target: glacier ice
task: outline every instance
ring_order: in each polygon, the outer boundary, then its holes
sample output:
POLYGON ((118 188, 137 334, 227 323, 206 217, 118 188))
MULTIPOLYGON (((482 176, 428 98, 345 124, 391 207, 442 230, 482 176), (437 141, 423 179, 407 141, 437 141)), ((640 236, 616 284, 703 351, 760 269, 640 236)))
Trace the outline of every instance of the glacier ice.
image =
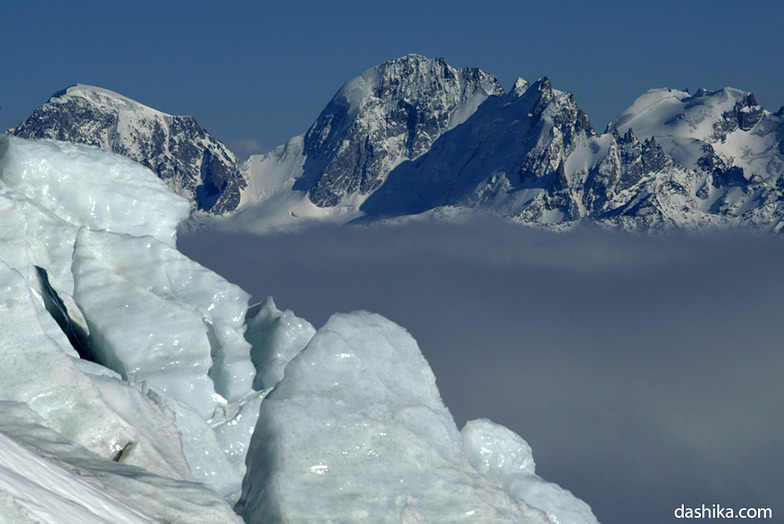
POLYGON ((70 329, 84 332, 86 325, 70 297, 74 285, 70 270, 74 239, 77 229, 14 191, 4 188, 0 178, 0 242, 4 247, 0 251, 0 260, 23 275, 32 293, 41 299, 34 302, 43 330, 65 351, 76 355, 76 351, 66 339, 65 333, 56 325, 54 308, 61 308, 72 325, 70 329), (55 294, 60 298, 59 302, 51 300, 55 294))
POLYGON ((172 478, 194 480, 182 451, 180 434, 176 430, 173 424, 174 415, 169 409, 141 391, 116 377, 92 373, 87 375, 93 385, 99 392, 106 405, 125 423, 132 427, 137 440, 129 441, 112 459, 116 461, 141 466, 156 474, 172 478), (160 461, 167 465, 166 469, 149 460, 156 455, 161 457, 160 461))
MULTIPOLYGON (((146 415, 145 429, 151 433, 147 437, 130 424, 113 409, 100 389, 74 365, 74 360, 66 354, 40 327, 33 303, 35 299, 30 293, 21 275, 0 261, 0 332, 2 336, 0 347, 0 399, 27 403, 52 428, 77 443, 106 458, 118 457, 124 450, 133 448, 133 453, 126 453, 123 457, 124 462, 141 465, 152 471, 181 478, 182 470, 175 453, 158 451, 165 439, 164 425, 155 420, 166 415, 150 411, 146 415)), ((129 388, 128 384, 118 382, 118 387, 129 388)), ((185 464, 180 456, 179 462, 185 464)))
POLYGON ((194 409, 157 389, 149 384, 145 383, 147 395, 161 405, 171 410, 174 416, 173 425, 179 434, 181 449, 193 478, 225 497, 238 497, 242 479, 241 472, 230 462, 229 458, 219 442, 215 433, 203 418, 194 409))
POLYGON ((90 345, 98 361, 123 375, 125 379, 136 381, 148 380, 166 393, 196 409, 204 419, 211 417, 216 407, 227 400, 236 400, 250 392, 255 371, 250 360, 250 345, 243 338, 245 312, 249 295, 165 244, 149 237, 133 237, 83 228, 78 234, 74 251, 73 270, 75 282, 74 298, 87 319, 90 330, 90 345))
POLYGON ((41 290, 34 267, 46 268, 50 283, 57 289, 68 293, 72 292, 73 283, 70 269, 73 246, 78 227, 59 218, 50 211, 16 192, 2 186, 5 179, 3 176, 0 180, 0 240, 5 248, 0 252, 0 256, 8 265, 21 272, 33 289, 41 290))
MULTIPOLYGON (((91 346, 100 339, 101 331, 90 334, 88 323, 73 297, 75 289, 72 266, 77 236, 112 239, 125 245, 114 252, 128 255, 124 278, 145 279, 144 272, 156 275, 174 298, 175 305, 197 317, 206 343, 208 360, 229 396, 240 397, 250 390, 255 372, 249 357, 250 344, 243 339, 247 294, 188 260, 179 280, 172 274, 179 267, 162 259, 138 259, 133 250, 149 243, 158 255, 184 259, 173 247, 177 223, 187 216, 187 206, 144 168, 93 148, 59 143, 0 137, 0 326, 0 358, 0 401, 13 401, 34 411, 36 427, 67 443, 53 451, 34 449, 52 459, 85 445, 86 449, 75 454, 97 453, 88 460, 103 486, 126 482, 118 477, 158 479, 150 486, 135 490, 136 507, 158 519, 193 522, 231 522, 234 514, 221 497, 190 481, 205 469, 224 477, 212 483, 213 487, 234 483, 228 491, 239 492, 240 475, 213 434, 211 456, 198 461, 202 468, 192 466, 183 452, 183 441, 171 398, 125 382, 112 370, 80 358, 73 347, 92 335, 91 346), (190 497, 216 507, 202 515, 203 505, 187 502, 190 497), (89 208, 101 202, 106 213, 89 208), (151 264, 161 264, 157 274, 151 264)), ((0 492, 2 514, 18 516, 21 522, 32 517, 18 491, 4 485, 0 492)), ((101 270, 96 260, 111 253, 101 251, 108 245, 92 243, 93 253, 83 246, 80 253, 101 270)), ((208 442, 213 430, 197 414, 203 442, 208 442)), ((147 317, 149 325, 137 324, 134 335, 140 339, 158 319, 147 317)), ((77 522, 101 521, 99 517, 78 511, 77 522)), ((57 504, 72 504, 52 497, 43 490, 39 498, 57 504)), ((32 431, 29 427, 12 435, 17 442, 32 431)), ((71 469, 82 477, 86 466, 80 463, 71 469)), ((135 521, 115 515, 105 521, 135 521)), ((188 335, 186 325, 174 329, 188 335)), ((7 419, 8 404, 2 408, 7 419)), ((83 288, 92 281, 86 277, 83 288)))
POLYGON ((177 225, 189 215, 190 205, 188 201, 168 189, 152 171, 129 159, 92 147, 47 140, 26 141, 13 137, 0 137, 0 168, 2 184, 36 202, 67 222, 86 226, 92 229, 104 229, 138 235, 150 235, 171 245, 175 243, 177 225))
POLYGON ((405 330, 379 315, 360 312, 334 315, 289 364, 281 381, 262 403, 260 416, 247 458, 248 471, 236 509, 248 522, 303 522, 316 515, 325 521, 340 522, 360 521, 389 522, 443 521, 470 520, 489 522, 548 522, 544 515, 490 484, 472 468, 462 450, 462 440, 449 412, 442 403, 432 373, 413 338, 405 330))
POLYGON ((197 483, 158 476, 144 469, 101 458, 49 428, 43 421, 24 404, 11 402, 0 402, 0 476, 0 520, 11 523, 54 522, 61 524, 184 522, 196 524, 242 523, 218 494, 197 483))
MULTIPOLYGON (((255 391, 239 401, 220 408, 217 413, 209 422, 220 447, 225 454, 228 460, 240 475, 240 479, 246 474, 246 468, 245 461, 252 436, 257 423, 261 403, 271 389, 260 391, 255 391)), ((236 492, 237 498, 240 492, 236 492)))
POLYGON ((481 473, 497 484, 501 483, 503 478, 520 473, 524 473, 533 475, 535 471, 535 464, 531 449, 527 442, 507 428, 493 423, 486 419, 478 419, 467 422, 461 432, 466 454, 474 467, 481 473))
POLYGON ((185 199, 172 192, 148 169, 120 156, 92 147, 47 140, 35 141, 0 135, 0 241, 12 248, 2 250, 2 259, 32 280, 28 273, 35 266, 44 267, 54 288, 61 293, 72 295, 71 259, 77 231, 81 226, 135 235, 148 235, 173 246, 175 242, 177 224, 188 216, 189 204, 185 199))
POLYGON ((212 365, 211 350, 204 321, 199 315, 177 303, 160 297, 145 286, 139 286, 122 275, 122 267, 115 269, 113 264, 125 261, 129 264, 136 264, 138 255, 128 250, 117 252, 117 244, 122 248, 123 241, 141 240, 142 244, 136 251, 152 245, 152 238, 121 238, 115 243, 116 238, 107 233, 82 230, 76 242, 73 266, 75 278, 74 298, 87 319, 90 330, 90 346, 98 362, 120 373, 124 379, 139 382, 147 380, 172 396, 195 407, 205 419, 213 414, 215 406, 219 401, 208 373, 212 365))
MULTIPOLYGON (((78 308, 72 303, 73 285, 71 265, 74 242, 80 226, 139 235, 151 235, 171 245, 175 244, 177 224, 189 215, 188 201, 171 192, 150 170, 119 156, 91 147, 46 140, 35 141, 0 135, 0 240, 6 248, 0 251, 0 259, 24 275, 34 293, 44 297, 47 291, 41 281, 44 277, 60 300, 71 326, 83 335, 87 328, 78 308)), ((63 343, 63 335, 46 327, 49 334, 66 350, 71 346, 63 343)))
POLYGON ((281 311, 277 308, 272 297, 268 297, 264 302, 256 305, 249 309, 246 322, 247 326, 245 337, 252 345, 251 358, 257 370, 257 374, 254 380, 254 389, 261 390, 275 386, 283 377, 285 368, 289 361, 304 348, 316 332, 315 328, 307 321, 296 316, 291 310, 281 311))
POLYGON ((67 524, 126 522, 130 524, 155 522, 81 479, 23 446, 0 432, 0 511, 3 517, 3 522, 24 523, 58 522, 67 524))
POLYGON ((513 497, 545 512, 553 524, 599 524, 589 506, 570 492, 553 483, 547 481, 535 474, 535 465, 530 446, 518 435, 507 428, 485 419, 477 419, 466 423, 461 432, 465 453, 472 465, 493 484, 503 489, 513 497))

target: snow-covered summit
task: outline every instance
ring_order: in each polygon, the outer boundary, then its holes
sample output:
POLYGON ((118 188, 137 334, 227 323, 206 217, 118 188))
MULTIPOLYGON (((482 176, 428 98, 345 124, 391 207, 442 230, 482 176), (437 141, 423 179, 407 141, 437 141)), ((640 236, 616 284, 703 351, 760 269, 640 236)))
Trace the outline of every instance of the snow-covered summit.
POLYGON ((410 55, 371 68, 341 87, 310 129, 272 152, 251 158, 242 168, 250 184, 243 194, 239 212, 225 226, 255 230, 286 229, 312 221, 370 221, 416 215, 445 217, 489 211, 522 222, 560 228, 584 221, 635 230, 735 226, 778 230, 780 191, 776 185, 784 170, 783 118, 758 106, 751 93, 732 88, 694 93, 658 88, 644 94, 599 136, 571 93, 555 89, 547 76, 531 83, 519 77, 506 95, 494 77, 477 69, 455 69, 442 60, 410 55))
POLYGON ((430 150, 415 161, 402 164, 390 173, 386 183, 367 199, 362 208, 368 217, 391 217, 403 214, 417 214, 445 207, 481 208, 510 216, 526 213, 530 220, 546 224, 579 215, 579 206, 572 205, 570 181, 563 173, 565 163, 574 150, 596 134, 585 114, 577 105, 573 95, 553 88, 548 78, 544 77, 530 85, 522 79, 518 80, 509 94, 493 97, 480 106, 463 125, 444 133, 433 145, 430 150))
POLYGON ((415 159, 427 152, 441 135, 465 122, 487 99, 502 95, 504 91, 494 76, 474 68, 457 69, 441 58, 432 59, 417 55, 409 55, 369 69, 340 88, 307 132, 266 154, 252 156, 240 167, 249 185, 242 193, 239 211, 230 220, 227 226, 259 230, 284 229, 315 221, 349 221, 362 215, 360 205, 384 183, 388 174, 401 163, 415 159))
POLYGON ((220 142, 206 132, 192 116, 174 116, 151 108, 122 95, 103 88, 81 84, 77 84, 54 94, 47 103, 37 108, 29 118, 14 129, 14 135, 27 138, 48 138, 97 146, 128 157, 150 168, 173 189, 193 202, 195 207, 217 215, 234 210, 239 202, 239 192, 246 185, 238 171, 236 156, 220 142))
POLYGON ((778 180, 782 174, 784 123, 781 115, 773 114, 758 105, 752 93, 732 88, 725 88, 717 91, 698 90, 693 96, 687 92, 668 89, 654 89, 645 93, 617 118, 609 123, 608 132, 625 133, 631 128, 640 139, 654 138, 682 165, 689 168, 698 168, 701 160, 709 149, 725 161, 742 169, 746 174, 747 179, 755 175, 767 180, 778 180))
POLYGON ((638 137, 643 138, 668 136, 706 141, 725 138, 727 134, 739 128, 747 132, 758 123, 765 112, 757 103, 752 93, 729 87, 714 91, 700 89, 692 96, 688 92, 666 88, 650 90, 642 95, 624 112, 608 124, 607 131, 622 134, 633 128, 638 137))
POLYGON ((171 116, 170 115, 144 105, 123 95, 105 88, 84 84, 75 84, 52 95, 49 100, 49 103, 65 103, 69 98, 78 97, 90 101, 91 103, 119 110, 125 110, 140 113, 148 113, 150 118, 171 116))
POLYGON ((520 76, 515 82, 512 87, 511 92, 516 96, 520 96, 527 91, 531 84, 520 76))
POLYGON ((636 100, 633 105, 608 125, 608 132, 618 135, 631 131, 642 140, 654 140, 671 160, 669 167, 659 175, 657 211, 682 227, 690 228, 707 224, 722 224, 779 231, 784 210, 784 115, 771 113, 758 105, 752 93, 734 88, 715 90, 700 89, 692 95, 687 92, 670 89, 656 89, 648 91, 636 100))

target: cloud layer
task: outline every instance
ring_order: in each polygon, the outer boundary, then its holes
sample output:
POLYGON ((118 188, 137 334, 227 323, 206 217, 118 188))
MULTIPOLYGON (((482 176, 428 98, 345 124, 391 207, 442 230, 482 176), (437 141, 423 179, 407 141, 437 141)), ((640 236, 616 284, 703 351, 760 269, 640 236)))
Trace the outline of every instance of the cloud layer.
POLYGON ((603 524, 675 522, 672 511, 680 505, 775 506, 784 482, 784 433, 779 424, 784 405, 783 355, 784 317, 784 243, 778 238, 735 235, 645 237, 588 229, 556 234, 485 220, 462 225, 416 224, 378 228, 319 227, 294 234, 263 236, 205 233, 181 238, 181 250, 246 289, 258 301, 271 294, 282 309, 289 308, 320 327, 332 312, 365 309, 382 314, 410 330, 434 369, 443 397, 460 427, 468 418, 487 417, 514 430, 532 445, 539 473, 587 501, 603 524))

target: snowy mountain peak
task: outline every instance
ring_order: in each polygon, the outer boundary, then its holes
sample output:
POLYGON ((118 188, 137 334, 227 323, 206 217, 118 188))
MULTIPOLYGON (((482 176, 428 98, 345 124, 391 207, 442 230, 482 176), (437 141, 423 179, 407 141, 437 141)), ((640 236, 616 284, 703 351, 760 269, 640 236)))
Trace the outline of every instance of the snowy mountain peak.
POLYGON ((174 190, 194 203, 197 208, 215 214, 222 214, 236 209, 240 199, 240 190, 247 185, 238 171, 236 155, 203 129, 192 116, 173 116, 154 109, 107 89, 81 84, 77 84, 52 95, 47 103, 37 108, 29 118, 14 130, 14 135, 26 138, 47 138, 96 146, 123 155, 144 165, 152 170, 174 190))
POLYGON ((548 92, 553 90, 552 85, 548 77, 544 76, 537 80, 534 85, 537 90, 543 92, 548 92))
POLYGON ((729 87, 714 91, 699 89, 693 96, 686 92, 669 89, 657 89, 646 92, 633 103, 631 107, 608 125, 608 131, 622 134, 631 129, 642 139, 656 137, 659 142, 678 163, 687 168, 697 169, 708 146, 730 164, 734 164, 750 174, 755 173, 766 179, 780 178, 782 174, 780 155, 776 151, 777 137, 782 131, 782 119, 758 106, 753 93, 729 87))
MULTIPOLYGON (((642 120, 647 117, 654 117, 666 110, 668 114, 672 112, 671 107, 678 106, 683 99, 691 97, 688 92, 675 90, 668 88, 658 88, 649 90, 635 100, 631 106, 608 124, 606 132, 618 131, 619 135, 625 133, 631 125, 632 120, 642 120)), ((695 97, 705 91, 704 89, 699 89, 695 97)), ((639 122, 635 122, 637 125, 633 127, 639 127, 639 122)))
POLYGON ((503 90, 494 76, 474 68, 458 69, 450 67, 443 58, 430 59, 417 55, 410 55, 382 63, 346 83, 336 94, 303 138, 306 157, 303 176, 293 187, 307 192, 312 202, 321 207, 333 207, 342 204, 354 205, 382 184, 387 174, 402 161, 414 159, 427 151, 439 135, 464 122, 488 96, 503 94, 503 90))
POLYGON ((587 116, 577 105, 574 96, 570 93, 554 89, 548 77, 542 77, 535 82, 527 89, 523 90, 524 80, 520 86, 516 83, 511 94, 523 98, 530 106, 530 116, 549 125, 561 126, 566 125, 577 125, 576 132, 585 132, 591 135, 596 134, 587 116))

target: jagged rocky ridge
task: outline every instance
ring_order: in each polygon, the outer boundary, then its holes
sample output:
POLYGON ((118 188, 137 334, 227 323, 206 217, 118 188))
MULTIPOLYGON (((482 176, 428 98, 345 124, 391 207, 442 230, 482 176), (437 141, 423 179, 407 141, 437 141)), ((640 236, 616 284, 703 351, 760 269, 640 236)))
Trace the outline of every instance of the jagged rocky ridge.
POLYGON ((27 138, 47 138, 96 146, 123 155, 150 168, 175 191, 192 201, 195 208, 219 215, 236 210, 240 199, 240 192, 246 185, 238 170, 238 159, 227 147, 204 130, 192 116, 173 116, 150 108, 109 90, 85 85, 75 85, 53 95, 48 102, 36 109, 30 117, 12 131, 15 136, 27 138))

